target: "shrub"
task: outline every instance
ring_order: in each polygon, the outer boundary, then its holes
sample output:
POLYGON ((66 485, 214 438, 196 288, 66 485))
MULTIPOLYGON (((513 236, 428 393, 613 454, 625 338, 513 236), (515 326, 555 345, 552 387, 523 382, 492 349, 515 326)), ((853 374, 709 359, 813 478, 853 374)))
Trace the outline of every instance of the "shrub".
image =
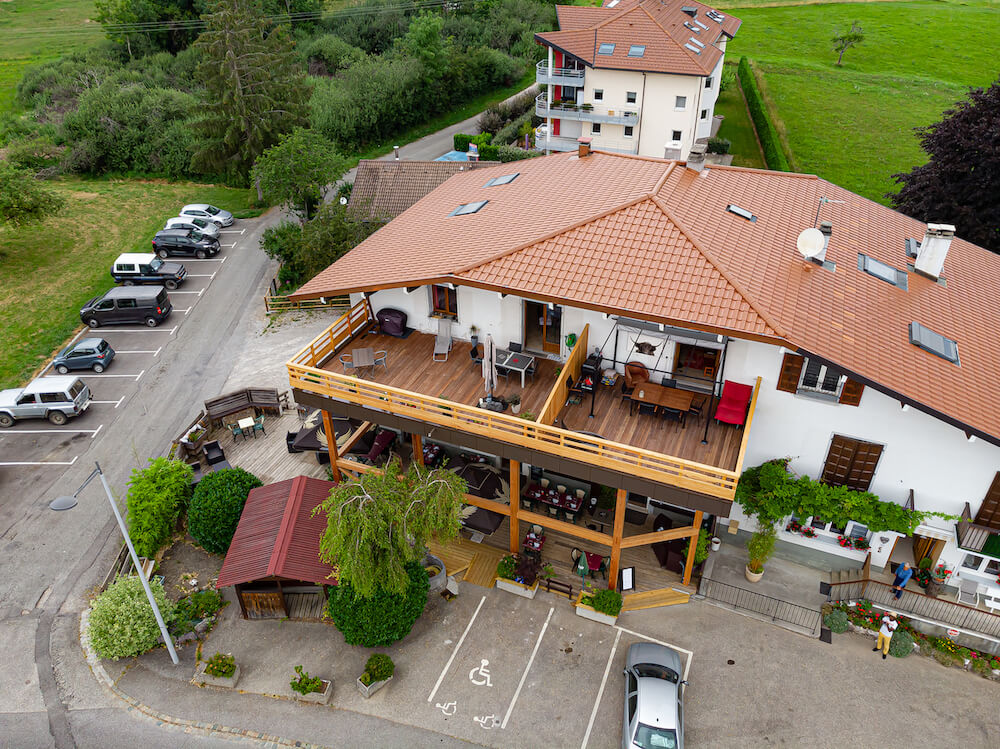
POLYGON ((228 678, 234 675, 236 666, 234 657, 230 654, 216 653, 206 661, 205 673, 216 678, 228 678))
POLYGON ((479 151, 480 160, 487 161, 498 161, 499 157, 498 146, 490 144, 480 146, 479 151))
POLYGON ((175 620, 180 620, 183 615, 190 621, 197 621, 213 615, 223 607, 225 602, 217 590, 207 589, 202 591, 198 591, 178 601, 176 605, 175 620))
POLYGON ((895 657, 900 658, 905 657, 911 653, 913 649, 914 641, 912 635, 903 629, 894 633, 890 641, 889 654, 895 657))
POLYGON ((251 489, 262 486, 262 482, 256 477, 241 468, 230 468, 205 475, 195 489, 188 512, 188 522, 189 532, 202 547, 213 553, 224 554, 228 549, 240 518, 246 499, 251 489))
POLYGON ((35 172, 57 164, 65 150, 64 146, 56 145, 50 136, 42 136, 13 142, 6 150, 6 159, 15 166, 35 172))
POLYGON ((731 146, 731 140, 715 137, 709 139, 707 146, 707 152, 717 154, 728 154, 731 146))
POLYGON ((827 614, 823 621, 825 625, 834 633, 842 633, 848 630, 848 618, 846 612, 836 609, 827 614))
POLYGON ((623 603, 622 595, 616 591, 608 589, 602 589, 591 595, 588 604, 596 611, 612 616, 618 616, 621 610, 623 603))
POLYGON ((776 539, 776 534, 773 527, 765 527, 753 534, 747 543, 749 560, 747 566, 753 574, 762 572, 765 564, 773 552, 776 539))
POLYGON ((129 529, 136 551, 141 556, 152 557, 169 540, 178 517, 191 497, 191 482, 194 469, 181 461, 173 461, 163 457, 149 460, 148 468, 134 470, 131 476, 127 498, 129 529))
POLYGON ((330 589, 327 612, 336 626, 343 634, 348 644, 366 647, 385 647, 407 636, 426 605, 429 586, 427 574, 422 566, 414 562, 408 562, 405 567, 409 580, 406 592, 401 595, 388 593, 378 588, 373 596, 366 598, 357 595, 350 585, 345 583, 330 589))
POLYGON ((513 579, 517 563, 516 557, 513 555, 508 555, 501 559, 497 566, 497 577, 504 579, 513 579))
POLYGON ((305 672, 302 665, 299 665, 294 668, 296 676, 291 679, 290 685, 293 690, 303 695, 321 692, 323 688, 322 680, 318 677, 311 677, 308 672, 305 672))
POLYGON ((365 60, 367 56, 364 51, 350 44, 334 34, 327 34, 313 38, 301 47, 301 52, 310 62, 314 61, 322 63, 326 73, 330 75, 357 63, 365 60))
POLYGON ((368 686, 375 682, 384 681, 392 677, 394 673, 394 663, 389 655, 381 653, 375 653, 368 658, 361 680, 364 685, 368 686))
POLYGON ((535 118, 534 110, 533 109, 510 121, 496 132, 492 142, 498 145, 515 144, 521 143, 524 139, 520 137, 523 126, 527 123, 530 130, 535 118))
MULTIPOLYGON (((100 657, 116 660, 141 654, 155 647, 160 636, 158 625, 139 578, 133 576, 119 579, 96 598, 91 607, 89 637, 94 650, 100 657)), ((164 621, 170 622, 174 616, 174 606, 166 597, 161 582, 150 580, 149 585, 164 621)))
POLYGON ((16 226, 42 220, 59 211, 66 204, 63 197, 37 180, 31 172, 0 161, 0 225, 6 222, 16 226))
POLYGON ((480 152, 483 146, 488 145, 492 142, 493 136, 488 132, 474 135, 468 134, 458 133, 453 136, 453 147, 455 151, 468 152, 470 143, 474 143, 480 146, 480 152))
POLYGON ((744 56, 740 60, 738 67, 738 75, 757 134, 764 152, 765 159, 770 169, 782 171, 790 171, 791 169, 783 150, 776 130, 771 120, 748 59, 744 56))
POLYGON ((982 676, 987 677, 991 674, 991 661, 986 657, 978 657, 973 659, 971 665, 973 671, 982 676))
MULTIPOLYGON (((711 535, 706 529, 700 529, 696 548, 695 550, 694 565, 700 565, 708 558, 711 535)), ((690 546, 690 538, 682 553, 686 559, 690 546)))

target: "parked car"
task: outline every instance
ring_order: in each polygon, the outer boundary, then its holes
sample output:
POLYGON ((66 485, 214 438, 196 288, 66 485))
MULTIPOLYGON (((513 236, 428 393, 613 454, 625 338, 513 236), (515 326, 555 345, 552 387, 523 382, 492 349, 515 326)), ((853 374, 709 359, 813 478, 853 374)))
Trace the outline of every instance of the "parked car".
POLYGON ((162 230, 155 235, 152 241, 152 246, 157 255, 164 258, 176 255, 193 255, 200 259, 215 256, 220 250, 220 245, 217 239, 208 237, 195 230, 185 229, 162 230))
POLYGON ((111 274, 116 282, 121 283, 125 286, 130 286, 138 284, 160 284, 171 290, 175 289, 183 282, 187 275, 187 270, 182 264, 165 262, 154 254, 150 253, 122 253, 112 265, 111 274))
POLYGON ((114 349, 102 338, 91 337, 82 339, 61 351, 54 359, 52 363, 53 369, 61 374, 67 374, 70 370, 91 369, 96 373, 101 373, 108 367, 116 355, 114 349))
POLYGON ((65 424, 69 418, 84 412, 90 406, 91 394, 88 386, 76 376, 65 377, 39 377, 23 388, 0 391, 0 427, 6 428, 12 426, 17 420, 29 418, 45 418, 57 426, 65 424))
POLYGON ((200 218, 209 220, 221 227, 227 227, 232 225, 234 219, 231 213, 208 204, 190 204, 183 207, 179 213, 180 217, 195 218, 200 218))
POLYGON ((687 683, 681 679, 682 672, 680 656, 675 650, 655 643, 635 643, 628 650, 625 671, 625 692, 622 749, 683 749, 683 698, 682 687, 687 683))
POLYGON ((164 229, 193 229, 211 237, 218 238, 220 230, 220 226, 213 221, 203 218, 189 217, 178 217, 167 219, 164 229))
POLYGON ((155 327, 169 316, 172 306, 166 291, 163 287, 115 287, 107 292, 88 301, 80 311, 81 320, 93 329, 108 324, 142 323, 149 327, 155 327))

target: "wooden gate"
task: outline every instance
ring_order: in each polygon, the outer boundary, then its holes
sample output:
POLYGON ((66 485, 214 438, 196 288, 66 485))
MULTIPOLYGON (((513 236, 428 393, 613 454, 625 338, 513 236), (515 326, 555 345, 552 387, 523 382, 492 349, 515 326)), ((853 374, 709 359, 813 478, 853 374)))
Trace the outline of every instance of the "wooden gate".
POLYGON ((276 590, 272 591, 250 591, 244 590, 240 592, 248 619, 284 618, 287 616, 282 593, 276 590))

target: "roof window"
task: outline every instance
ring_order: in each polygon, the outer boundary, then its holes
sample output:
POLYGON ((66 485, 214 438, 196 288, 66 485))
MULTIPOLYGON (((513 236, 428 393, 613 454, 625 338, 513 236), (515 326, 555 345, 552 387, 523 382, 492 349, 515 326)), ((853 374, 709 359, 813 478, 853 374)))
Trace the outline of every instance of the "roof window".
POLYGON ((480 201, 461 205, 450 213, 449 216, 458 216, 472 214, 477 212, 489 202, 487 201, 480 201))
POLYGON ((504 185, 511 183, 519 176, 519 173, 515 173, 492 178, 486 183, 485 187, 504 185))
POLYGON ((906 254, 912 258, 917 258, 920 245, 920 241, 914 238, 905 238, 905 246, 906 254))
POLYGON ((599 45, 598 52, 599 55, 612 55, 614 52, 616 44, 612 43, 602 43, 599 45))
POLYGON ((607 5, 606 7, 611 8, 615 7, 619 4, 620 0, 611 0, 607 5))
POLYGON ((705 46, 706 45, 693 37, 689 38, 690 43, 691 43, 699 47, 699 49, 704 49, 705 46))
POLYGON ((933 331, 919 323, 915 321, 910 323, 909 330, 910 342, 918 347, 955 364, 959 364, 959 357, 957 347, 957 342, 933 331))
POLYGON ((858 269, 863 271, 879 279, 905 290, 907 289, 907 276, 906 272, 889 265, 869 256, 859 253, 858 256, 858 269))
POLYGON ((683 47, 696 54, 700 55, 701 49, 695 46, 689 42, 688 42, 683 45, 683 47))
POLYGON ((749 211, 733 204, 728 205, 726 210, 751 222, 757 222, 757 217, 749 211))
POLYGON ((633 57, 640 58, 644 56, 646 45, 630 45, 628 53, 628 57, 633 57))
POLYGON ((685 21, 683 24, 685 28, 686 28, 696 33, 700 33, 700 29, 689 22, 685 21))
POLYGON ((707 30, 708 26, 696 19, 695 18, 694 23, 698 26, 702 28, 700 29, 707 30))
POLYGON ((721 24, 724 20, 725 17, 720 13, 713 9, 709 9, 706 14, 709 18, 716 22, 721 24))

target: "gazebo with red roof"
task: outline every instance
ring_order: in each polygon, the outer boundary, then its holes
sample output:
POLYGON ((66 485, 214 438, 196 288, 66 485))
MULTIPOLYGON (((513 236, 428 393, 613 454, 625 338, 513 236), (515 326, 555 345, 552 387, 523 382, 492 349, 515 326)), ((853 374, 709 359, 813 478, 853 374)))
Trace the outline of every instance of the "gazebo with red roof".
POLYGON ((319 558, 320 540, 327 527, 327 516, 321 511, 313 515, 313 509, 327 497, 334 484, 325 480, 301 476, 251 490, 217 581, 216 588, 234 586, 243 618, 319 618, 326 600, 327 585, 336 584, 334 568, 319 558))

